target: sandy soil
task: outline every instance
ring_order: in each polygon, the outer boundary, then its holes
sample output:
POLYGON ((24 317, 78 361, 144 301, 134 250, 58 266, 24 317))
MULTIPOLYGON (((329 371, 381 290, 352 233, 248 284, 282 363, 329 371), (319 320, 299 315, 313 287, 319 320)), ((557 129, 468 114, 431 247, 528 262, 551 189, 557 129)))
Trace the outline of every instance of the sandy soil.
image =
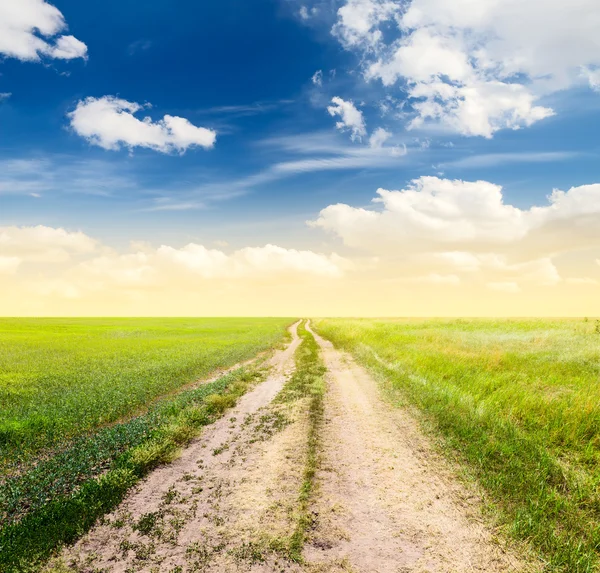
POLYGON ((433 451, 412 417, 403 410, 392 408, 381 398, 378 386, 365 370, 316 335, 328 371, 324 421, 321 427, 320 461, 311 513, 314 522, 304 552, 305 564, 288 562, 282 549, 297 523, 298 496, 302 482, 306 456, 308 425, 307 398, 284 404, 273 401, 294 368, 294 353, 300 342, 293 325, 291 345, 273 355, 269 378, 239 400, 238 405, 206 430, 171 464, 159 468, 140 484, 117 509, 74 546, 64 551, 61 560, 72 571, 83 573, 110 573, 277 572, 444 573, 536 571, 495 538, 492 530, 481 521, 478 496, 457 480, 450 467, 433 451))
POLYGON ((432 449, 413 418, 401 410, 392 408, 381 399, 379 390, 373 379, 348 356, 336 351, 332 344, 315 335, 328 371, 328 390, 325 401, 325 420, 322 432, 322 458, 317 480, 319 495, 314 508, 317 525, 305 553, 308 561, 321 564, 327 571, 346 570, 368 573, 401 573, 502 572, 531 571, 532 567, 522 561, 495 540, 492 532, 481 522, 476 496, 457 481, 448 467, 432 449))

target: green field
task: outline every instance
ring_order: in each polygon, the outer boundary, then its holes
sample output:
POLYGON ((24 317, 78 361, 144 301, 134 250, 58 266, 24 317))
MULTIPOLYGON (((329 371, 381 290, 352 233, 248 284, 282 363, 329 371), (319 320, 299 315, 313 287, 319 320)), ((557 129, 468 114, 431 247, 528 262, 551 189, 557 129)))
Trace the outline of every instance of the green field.
POLYGON ((282 339, 289 320, 281 319, 0 319, 0 468, 35 453, 103 425, 109 424, 147 406, 151 401, 219 368, 227 367, 254 356, 282 339))
POLYGON ((392 400, 398 404, 416 407, 425 426, 435 435, 442 436, 441 444, 447 454, 463 463, 469 475, 483 486, 496 517, 508 532, 518 538, 530 541, 547 562, 547 570, 573 573, 597 571, 600 560, 600 330, 595 320, 355 320, 332 319, 315 321, 318 331, 340 348, 347 350, 379 377, 392 400))
POLYGON ((186 385, 220 368, 232 366, 282 342, 290 319, 99 319, 59 320, 0 319, 0 551, 0 571, 33 571, 61 544, 72 541, 93 524, 96 518, 116 505, 130 486, 158 464, 170 460, 179 448, 232 404, 261 373, 254 368, 243 368, 198 387, 186 385))

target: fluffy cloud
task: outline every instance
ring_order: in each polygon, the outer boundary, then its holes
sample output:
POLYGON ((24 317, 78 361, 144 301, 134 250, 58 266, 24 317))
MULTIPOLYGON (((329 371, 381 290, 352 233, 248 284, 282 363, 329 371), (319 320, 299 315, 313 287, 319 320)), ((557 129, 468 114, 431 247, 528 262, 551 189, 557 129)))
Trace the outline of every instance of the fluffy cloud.
POLYGON ((97 242, 81 232, 70 232, 60 228, 54 228, 40 225, 33 227, 0 227, 0 254, 7 265, 16 264, 14 260, 43 263, 58 263, 68 261, 72 256, 93 253, 97 247, 97 242))
POLYGON ((561 252, 562 248, 570 249, 590 243, 593 236, 597 243, 600 239, 600 184, 575 187, 566 192, 554 190, 547 205, 524 210, 504 203, 501 187, 485 181, 469 182, 428 177, 422 177, 412 182, 405 190, 393 191, 378 189, 375 203, 383 206, 381 210, 357 208, 344 204, 333 205, 322 210, 318 219, 310 224, 340 236, 347 245, 378 251, 382 248, 413 251, 417 250, 430 251, 443 246, 451 245, 458 250, 461 245, 480 251, 520 244, 526 239, 537 248, 545 248, 552 252, 561 252), (550 230, 556 238, 547 242, 542 241, 549 238, 550 230))
POLYGON ((600 246, 600 184, 572 188, 567 191, 554 190, 545 205, 523 209, 504 203, 501 186, 484 181, 471 182, 446 180, 435 177, 423 177, 412 182, 406 189, 394 191, 378 189, 374 208, 355 207, 345 204, 331 205, 321 211, 318 219, 308 224, 336 235, 348 246, 386 259, 391 266, 399 260, 418 277, 430 275, 449 276, 454 274, 487 277, 489 288, 514 291, 513 287, 507 287, 504 283, 525 283, 551 287, 562 281, 553 259, 557 255, 600 246))
POLYGON ((75 110, 69 114, 71 126, 76 133, 96 145, 108 150, 116 150, 123 146, 131 148, 144 147, 165 153, 174 152, 184 152, 189 148, 198 146, 207 149, 214 147, 217 132, 203 127, 196 127, 184 118, 167 115, 160 121, 154 122, 148 117, 141 120, 134 116, 146 106, 109 96, 100 98, 90 97, 79 102, 75 110))
POLYGON ((37 296, 67 299, 85 299, 88 295, 106 293, 131 295, 137 293, 165 293, 179 291, 195 292, 200 287, 213 290, 238 285, 271 285, 275 280, 287 284, 310 280, 321 281, 338 280, 355 267, 351 262, 335 254, 323 254, 307 250, 288 249, 270 244, 260 247, 247 247, 229 252, 192 243, 180 248, 165 245, 155 248, 143 243, 132 244, 130 251, 122 252, 111 249, 82 233, 40 226, 36 227, 0 227, 0 275, 12 275, 10 281, 22 281, 23 288, 37 296))
POLYGON ((382 33, 378 28, 379 24, 389 19, 400 8, 395 2, 376 0, 349 0, 338 10, 338 23, 333 27, 333 32, 348 49, 359 46, 369 49, 375 48, 382 38, 382 33))
POLYGON ((315 253, 311 251, 301 251, 293 249, 287 249, 269 244, 263 247, 247 247, 234 252, 230 255, 226 255, 223 251, 211 249, 192 243, 180 249, 164 246, 160 247, 157 253, 158 257, 176 264, 204 278, 217 278, 240 277, 255 275, 260 276, 285 273, 306 274, 330 277, 342 277, 344 267, 348 268, 349 262, 334 254, 329 256, 315 253))
POLYGON ((332 100, 332 105, 327 108, 328 112, 332 117, 339 116, 341 120, 336 123, 336 127, 341 130, 350 130, 352 140, 361 140, 366 134, 366 125, 361 111, 357 109, 352 101, 346 101, 339 97, 334 97, 332 100))
POLYGON ((367 80, 379 80, 386 86, 398 85, 408 92, 416 116, 408 127, 417 127, 427 120, 441 123, 463 134, 490 137, 499 129, 516 129, 533 124, 553 114, 553 110, 537 103, 542 96, 571 87, 581 82, 582 71, 592 87, 600 85, 598 66, 600 62, 600 5, 594 0, 580 0, 567 6, 560 0, 499 0, 492 2, 481 0, 413 0, 409 3, 383 0, 347 0, 338 12, 338 20, 332 31, 347 49, 360 50, 367 80))
POLYGON ((87 54, 87 47, 83 42, 72 36, 56 36, 67 28, 65 20, 61 12, 55 7, 42 0, 0 0, 0 54, 25 61, 39 61, 43 56, 58 59, 66 59, 85 58, 87 54))
POLYGON ((383 128, 377 128, 372 134, 369 139, 369 145, 371 148, 378 149, 382 148, 384 144, 393 134, 383 128))

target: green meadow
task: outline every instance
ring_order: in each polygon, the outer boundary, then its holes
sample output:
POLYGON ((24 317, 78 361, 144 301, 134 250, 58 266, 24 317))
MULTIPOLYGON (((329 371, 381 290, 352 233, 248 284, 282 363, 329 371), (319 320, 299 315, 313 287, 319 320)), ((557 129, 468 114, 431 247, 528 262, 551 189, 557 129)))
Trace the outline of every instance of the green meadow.
POLYGON ((117 505, 131 486, 160 463, 168 462, 202 427, 214 421, 262 376, 259 366, 241 367, 206 384, 190 384, 198 379, 256 356, 283 342, 290 319, 0 319, 0 535, 0 571, 35 571, 59 547, 74 540, 89 528, 97 518, 117 505))
POLYGON ((596 571, 600 562, 600 325, 596 320, 365 320, 328 319, 314 322, 318 331, 340 348, 348 351, 377 376, 395 405, 412 407, 427 429, 440 440, 441 448, 465 468, 469 479, 475 479, 483 487, 490 511, 507 532, 532 544, 546 562, 546 570, 574 573, 596 571))
POLYGON ((289 320, 279 319, 0 319, 0 468, 99 427, 116 421, 146 407, 150 402, 218 369, 228 367, 252 357, 282 340, 289 320))

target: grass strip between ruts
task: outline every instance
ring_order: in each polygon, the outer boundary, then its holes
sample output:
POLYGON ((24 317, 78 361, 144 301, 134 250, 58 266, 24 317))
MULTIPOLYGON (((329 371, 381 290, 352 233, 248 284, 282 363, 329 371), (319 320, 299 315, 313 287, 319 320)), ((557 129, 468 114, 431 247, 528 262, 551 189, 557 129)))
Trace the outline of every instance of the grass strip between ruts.
POLYGON ((307 448, 303 479, 298 498, 296 526, 289 539, 286 550, 289 559, 299 563, 303 562, 302 553, 307 533, 312 523, 309 507, 315 488, 315 476, 319 461, 319 453, 320 429, 323 418, 325 387, 324 376, 326 369, 320 356, 319 347, 313 336, 305 327, 305 322, 298 327, 298 333, 303 342, 296 352, 296 368, 294 373, 275 400, 283 402, 289 402, 299 398, 308 397, 308 427, 307 448))

